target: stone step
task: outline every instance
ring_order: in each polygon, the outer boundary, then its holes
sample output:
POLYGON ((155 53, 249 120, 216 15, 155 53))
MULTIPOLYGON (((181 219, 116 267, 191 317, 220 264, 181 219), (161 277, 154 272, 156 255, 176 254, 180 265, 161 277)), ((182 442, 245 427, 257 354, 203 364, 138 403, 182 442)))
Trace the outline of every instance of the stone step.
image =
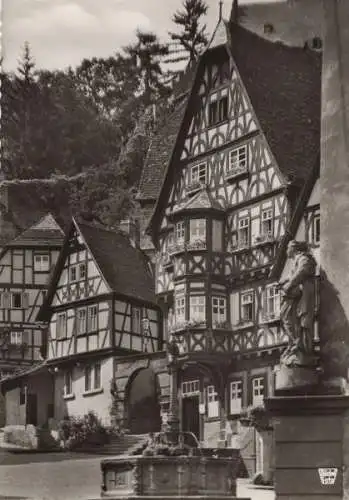
POLYGON ((80 447, 75 451, 81 451, 103 455, 116 455, 137 454, 142 452, 148 439, 148 434, 137 435, 125 434, 125 435, 112 437, 109 443, 102 445, 86 446, 80 447))

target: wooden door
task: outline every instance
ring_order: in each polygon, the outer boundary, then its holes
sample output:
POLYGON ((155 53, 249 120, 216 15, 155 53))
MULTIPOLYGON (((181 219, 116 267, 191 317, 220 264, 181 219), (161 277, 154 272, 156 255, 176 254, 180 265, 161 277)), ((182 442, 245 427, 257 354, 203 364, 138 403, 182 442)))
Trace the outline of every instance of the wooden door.
POLYGON ((183 398, 182 403, 182 425, 183 431, 192 432, 196 436, 199 441, 200 437, 199 402, 199 396, 193 396, 191 397, 187 397, 183 398))

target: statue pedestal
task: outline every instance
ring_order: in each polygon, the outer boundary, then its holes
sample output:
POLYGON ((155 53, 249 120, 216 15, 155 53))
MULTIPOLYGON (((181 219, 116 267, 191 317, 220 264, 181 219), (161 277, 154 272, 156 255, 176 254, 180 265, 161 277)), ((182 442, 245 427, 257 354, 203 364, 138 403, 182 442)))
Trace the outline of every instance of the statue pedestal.
POLYGON ((277 365, 274 370, 274 387, 276 392, 281 392, 297 391, 297 394, 309 392, 314 394, 314 389, 318 386, 319 378, 318 372, 312 367, 304 367, 300 366, 290 367, 283 365, 277 365))
POLYGON ((349 500, 349 397, 337 395, 304 395, 302 396, 288 396, 274 397, 266 400, 266 406, 273 419, 275 442, 275 485, 276 499, 299 500, 321 498, 349 500))

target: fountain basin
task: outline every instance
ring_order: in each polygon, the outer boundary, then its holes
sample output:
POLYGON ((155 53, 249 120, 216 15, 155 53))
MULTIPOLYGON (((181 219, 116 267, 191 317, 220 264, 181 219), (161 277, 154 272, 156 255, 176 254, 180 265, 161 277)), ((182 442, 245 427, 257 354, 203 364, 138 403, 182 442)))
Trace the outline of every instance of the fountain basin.
POLYGON ((234 450, 231 457, 221 458, 198 456, 119 456, 102 460, 101 465, 103 481, 101 496, 111 498, 129 500, 144 498, 148 500, 155 499, 196 499, 213 498, 217 500, 235 497, 236 491, 236 480, 238 465, 238 450, 234 450))

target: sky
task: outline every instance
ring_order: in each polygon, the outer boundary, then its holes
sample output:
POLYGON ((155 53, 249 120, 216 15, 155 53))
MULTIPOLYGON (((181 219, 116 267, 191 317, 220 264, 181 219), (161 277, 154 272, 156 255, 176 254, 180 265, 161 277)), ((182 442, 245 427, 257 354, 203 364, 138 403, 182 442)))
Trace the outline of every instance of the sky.
MULTIPOLYGON (((98 57, 107 57, 134 40, 136 28, 154 31, 164 41, 168 40, 167 32, 174 28, 171 20, 172 14, 181 7, 182 0, 2 0, 2 45, 3 67, 7 72, 15 69, 25 41, 29 42, 37 68, 62 69, 70 65, 78 65, 83 58, 98 57)), ((218 19, 219 0, 205 0, 209 7, 206 22, 211 33, 218 19)), ((229 17, 232 0, 225 0, 223 4, 223 17, 229 17)), ((240 4, 251 3, 262 3, 266 0, 240 0, 240 4)))

